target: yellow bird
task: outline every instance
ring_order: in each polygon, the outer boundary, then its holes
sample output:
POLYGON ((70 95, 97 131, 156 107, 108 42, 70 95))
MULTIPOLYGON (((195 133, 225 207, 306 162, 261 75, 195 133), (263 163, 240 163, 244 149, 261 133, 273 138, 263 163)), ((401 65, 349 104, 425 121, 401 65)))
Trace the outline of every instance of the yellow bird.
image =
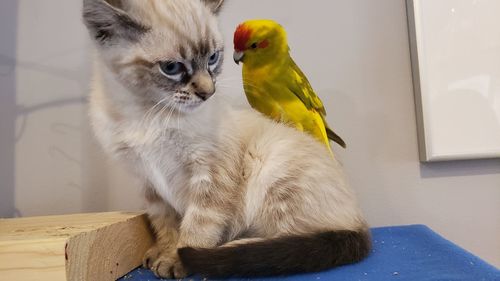
POLYGON ((326 145, 331 153, 329 138, 345 148, 346 144, 340 137, 329 128, 325 120, 326 112, 322 102, 315 93, 306 77, 290 56, 286 32, 281 25, 271 20, 250 20, 239 25, 234 35, 234 61, 238 64, 243 62, 243 80, 245 93, 251 106, 262 113, 277 121, 287 123, 295 127, 299 130, 307 132, 326 145))

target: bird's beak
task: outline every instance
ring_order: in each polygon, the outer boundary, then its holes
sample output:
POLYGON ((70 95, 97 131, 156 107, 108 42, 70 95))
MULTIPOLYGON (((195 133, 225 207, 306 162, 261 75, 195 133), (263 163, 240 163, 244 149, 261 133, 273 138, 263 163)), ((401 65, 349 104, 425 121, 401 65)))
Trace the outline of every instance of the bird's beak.
POLYGON ((235 49, 233 56, 234 61, 237 65, 238 64, 243 60, 244 56, 244 52, 240 51, 236 51, 235 49))

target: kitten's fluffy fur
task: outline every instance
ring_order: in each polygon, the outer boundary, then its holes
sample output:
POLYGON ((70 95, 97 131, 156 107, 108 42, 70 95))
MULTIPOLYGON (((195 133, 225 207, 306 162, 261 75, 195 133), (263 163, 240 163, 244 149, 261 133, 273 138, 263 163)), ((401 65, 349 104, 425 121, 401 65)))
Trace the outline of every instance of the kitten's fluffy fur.
POLYGON ((214 276, 283 274, 306 271, 315 271, 358 261, 367 255, 370 247, 368 229, 340 167, 320 142, 285 125, 274 123, 253 110, 238 110, 225 104, 215 96, 207 101, 199 96, 200 91, 212 95, 222 60, 207 68, 207 60, 217 52, 222 52, 223 41, 214 16, 223 0, 84 0, 84 20, 97 46, 99 56, 96 66, 91 97, 91 118, 96 135, 106 150, 116 158, 127 163, 145 181, 149 215, 157 238, 157 244, 145 254, 144 264, 159 276, 180 278, 192 273, 214 276), (159 66, 166 62, 182 62, 185 67, 180 79, 165 76, 159 66))

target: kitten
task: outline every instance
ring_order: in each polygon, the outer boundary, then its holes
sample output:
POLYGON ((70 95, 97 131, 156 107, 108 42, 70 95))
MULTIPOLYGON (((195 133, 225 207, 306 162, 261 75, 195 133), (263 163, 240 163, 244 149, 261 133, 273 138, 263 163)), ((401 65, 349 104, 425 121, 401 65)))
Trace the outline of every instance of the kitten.
POLYGON ((306 134, 269 120, 252 110, 240 110, 227 105, 215 95, 215 86, 223 61, 223 41, 215 17, 224 0, 84 0, 84 21, 97 47, 98 55, 90 101, 90 115, 95 133, 105 150, 120 161, 128 163, 133 171, 145 181, 149 217, 156 236, 156 245, 145 254, 144 264, 158 276, 166 278, 181 278, 193 273, 218 277, 226 276, 273 275, 318 271, 359 261, 368 254, 370 247, 369 231, 338 162, 334 160, 323 145, 306 134))

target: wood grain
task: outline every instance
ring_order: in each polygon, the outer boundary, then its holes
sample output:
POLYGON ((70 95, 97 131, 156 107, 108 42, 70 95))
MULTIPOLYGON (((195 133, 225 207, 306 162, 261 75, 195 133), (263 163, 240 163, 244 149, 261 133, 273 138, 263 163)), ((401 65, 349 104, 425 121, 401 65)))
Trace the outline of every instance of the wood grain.
POLYGON ((115 212, 111 213, 84 214, 13 219, 6 219, 0 220, 0 280, 37 280, 106 281, 116 280, 141 264, 142 257, 146 250, 152 245, 153 240, 145 215, 141 213, 125 213, 115 212))

